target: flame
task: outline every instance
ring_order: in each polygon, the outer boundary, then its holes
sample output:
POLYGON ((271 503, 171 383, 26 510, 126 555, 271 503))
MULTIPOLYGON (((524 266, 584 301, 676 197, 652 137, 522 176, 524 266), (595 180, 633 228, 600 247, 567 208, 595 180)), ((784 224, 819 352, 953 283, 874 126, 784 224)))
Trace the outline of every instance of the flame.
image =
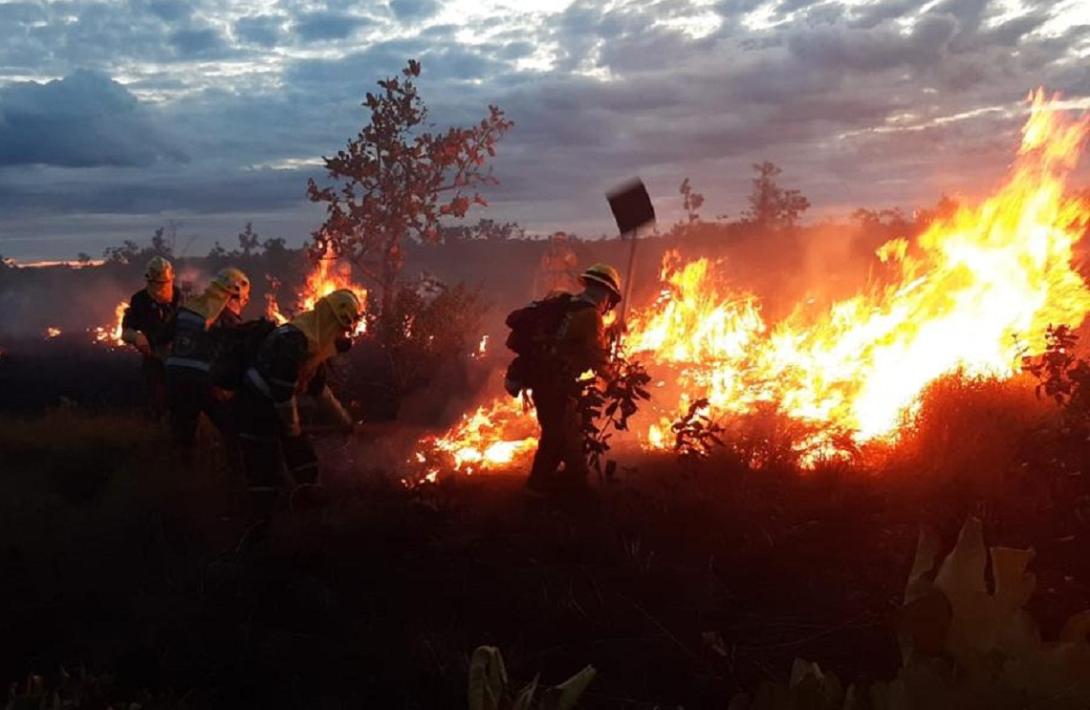
POLYGON ((701 260, 678 269, 668 282, 677 287, 674 298, 638 323, 630 349, 650 351, 653 362, 683 365, 682 377, 690 392, 707 398, 717 413, 750 412, 758 401, 775 401, 792 418, 838 426, 852 432, 857 443, 894 436, 903 415, 916 407, 921 390, 936 378, 960 369, 971 375, 1013 376, 1017 366, 1017 341, 1040 344, 1050 322, 1079 326, 1090 307, 1090 290, 1072 266, 1072 250, 1090 219, 1086 203, 1064 195, 1065 179, 1075 167, 1090 125, 1085 118, 1074 121, 1051 109, 1041 90, 1031 95, 1031 112, 1016 161, 1001 189, 973 209, 963 207, 950 217, 934 221, 912 246, 903 238, 880 247, 878 255, 895 273, 892 285, 836 303, 818 319, 806 319, 800 312, 769 330, 750 297, 720 298, 705 278, 701 260))
MULTIPOLYGON (((304 284, 298 295, 294 312, 296 314, 313 309, 318 299, 336 290, 345 289, 353 291, 362 302, 366 303, 366 289, 354 282, 351 277, 351 268, 349 264, 323 256, 316 263, 307 276, 304 284)), ((280 325, 291 319, 282 313, 275 296, 271 293, 266 295, 266 317, 280 325)), ((362 335, 366 330, 366 321, 361 319, 353 335, 362 335)))
POLYGON ((108 346, 122 346, 125 344, 122 338, 122 322, 126 311, 128 307, 128 301, 121 300, 115 308, 113 325, 108 325, 98 326, 89 330, 93 337, 95 343, 108 346))
POLYGON ((482 470, 498 470, 512 465, 536 449, 538 439, 531 434, 536 428, 532 407, 515 398, 499 398, 487 405, 479 406, 474 412, 463 415, 460 422, 444 435, 425 438, 415 456, 415 462, 424 466, 423 480, 434 481, 442 468, 470 475, 482 470))
POLYGON ((47 326, 45 334, 46 339, 53 339, 61 335, 63 331, 59 328, 54 326, 47 326))
MULTIPOLYGON (((1020 149, 1004 183, 987 200, 935 220, 916 240, 894 239, 876 253, 889 275, 879 284, 816 315, 802 303, 791 316, 774 325, 765 322, 755 295, 727 291, 715 275, 715 263, 702 257, 685 263, 675 251, 664 257, 659 297, 631 315, 623 348, 660 377, 668 370, 677 386, 658 388, 656 405, 667 413, 645 427, 644 445, 657 450, 673 447, 670 423, 697 398, 707 398, 711 417, 721 418, 751 413, 772 404, 793 420, 818 426, 803 444, 811 460, 839 454, 832 431, 847 431, 856 445, 876 440, 895 441, 902 418, 918 407, 921 391, 937 378, 956 371, 1007 378, 1017 373, 1020 345, 1042 345, 1048 324, 1080 325, 1090 310, 1090 289, 1072 265, 1073 248, 1090 224, 1090 204, 1065 192, 1067 178, 1075 168, 1090 131, 1090 117, 1069 118, 1040 89, 1029 96, 1030 114, 1024 127, 1020 149)), ((475 412, 473 428, 461 424, 439 440, 454 450, 471 440, 470 451, 482 454, 497 440, 510 444, 512 439, 489 428, 488 414, 505 406, 498 401, 475 412)), ((474 462, 479 469, 488 464, 482 455, 474 462)), ((509 446, 509 451, 528 451, 530 446, 509 446)))

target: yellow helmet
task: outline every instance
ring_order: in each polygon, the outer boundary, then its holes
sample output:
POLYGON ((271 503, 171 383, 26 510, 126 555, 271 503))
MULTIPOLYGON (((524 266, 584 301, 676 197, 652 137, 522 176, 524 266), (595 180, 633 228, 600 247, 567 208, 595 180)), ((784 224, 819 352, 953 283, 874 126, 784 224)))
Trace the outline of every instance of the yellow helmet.
POLYGON ((154 256, 147 264, 145 274, 146 281, 153 283, 159 283, 172 282, 174 279, 174 270, 170 261, 160 256, 154 256))
POLYGON ((220 270, 212 279, 211 285, 220 289, 235 297, 241 297, 249 294, 250 288, 250 282, 246 274, 239 269, 234 267, 227 267, 220 270))
POLYGON ((325 302, 333 313, 338 323, 347 330, 354 330, 363 316, 363 306, 358 296, 352 291, 348 289, 338 289, 321 298, 319 302, 325 302))
POLYGON ((621 288, 621 277, 619 272, 609 264, 599 263, 593 265, 581 274, 581 278, 585 283, 592 282, 606 286, 618 300, 622 297, 621 288))

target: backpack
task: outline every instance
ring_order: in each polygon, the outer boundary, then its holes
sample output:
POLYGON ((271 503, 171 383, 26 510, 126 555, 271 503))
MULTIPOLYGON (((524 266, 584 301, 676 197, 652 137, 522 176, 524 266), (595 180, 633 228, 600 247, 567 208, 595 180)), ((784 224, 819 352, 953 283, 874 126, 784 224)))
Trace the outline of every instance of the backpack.
POLYGON ((246 371, 255 361, 258 350, 268 335, 277 328, 276 322, 263 318, 246 322, 235 327, 222 329, 217 335, 219 340, 211 366, 210 377, 212 384, 223 389, 234 390, 240 386, 246 371))
POLYGON ((531 386, 534 381, 540 378, 542 372, 550 370, 548 363, 556 337, 565 317, 569 314, 584 307, 593 307, 588 302, 577 300, 572 294, 562 293, 530 304, 509 314, 504 322, 511 330, 505 345, 517 355, 509 365, 505 375, 507 391, 512 394, 531 386))
POLYGON ((523 308, 515 310, 507 316, 505 323, 511 330, 506 341, 506 347, 521 357, 537 357, 545 354, 555 337, 566 315, 576 306, 575 299, 571 294, 564 293, 534 302, 523 308))

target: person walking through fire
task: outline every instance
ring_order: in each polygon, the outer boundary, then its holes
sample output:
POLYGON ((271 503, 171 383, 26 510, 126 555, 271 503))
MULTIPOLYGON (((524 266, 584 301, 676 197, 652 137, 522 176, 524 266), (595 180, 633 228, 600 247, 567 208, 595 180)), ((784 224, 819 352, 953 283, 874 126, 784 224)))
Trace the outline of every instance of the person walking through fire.
POLYGON ((584 448, 584 435, 579 407, 580 376, 589 370, 605 378, 612 377, 612 361, 603 318, 621 300, 621 278, 617 270, 607 264, 595 264, 580 275, 584 288, 580 294, 555 293, 509 315, 506 321, 512 332, 506 344, 518 355, 508 368, 504 389, 514 397, 529 390, 541 430, 541 434, 526 488, 536 495, 567 494, 586 490, 588 469, 584 448))
POLYGON ((217 273, 202 294, 186 301, 178 310, 174 318, 170 353, 165 362, 168 404, 172 439, 185 461, 191 460, 199 418, 203 411, 231 447, 233 423, 227 398, 211 385, 210 372, 223 340, 223 333, 241 325, 241 313, 250 298, 250 282, 245 273, 235 267, 227 267, 217 273))
POLYGON ((166 395, 165 372, 163 360, 169 348, 170 334, 170 324, 180 303, 181 295, 174 287, 174 270, 171 262, 159 255, 148 261, 145 272, 146 287, 132 295, 122 319, 122 340, 140 352, 142 356, 141 366, 148 412, 155 419, 159 419, 165 410, 166 395))
POLYGON ((289 483, 310 489, 310 503, 320 498, 318 461, 311 440, 302 428, 298 399, 302 394, 313 397, 321 415, 345 433, 352 433, 358 426, 330 389, 327 382, 327 362, 351 346, 351 338, 363 316, 362 302, 351 290, 339 289, 319 299, 312 308, 270 332, 257 348, 253 360, 244 375, 236 399, 241 451, 251 504, 251 523, 266 523, 281 496, 286 468, 289 483))

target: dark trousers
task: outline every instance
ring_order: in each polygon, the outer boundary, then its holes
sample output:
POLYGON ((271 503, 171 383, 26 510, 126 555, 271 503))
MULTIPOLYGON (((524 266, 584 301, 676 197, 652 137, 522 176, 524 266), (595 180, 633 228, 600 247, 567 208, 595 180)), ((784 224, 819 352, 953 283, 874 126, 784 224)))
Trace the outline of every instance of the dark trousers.
POLYGON ((237 409, 238 435, 242 464, 252 497, 256 499, 274 497, 286 482, 293 484, 308 484, 317 482, 319 473, 317 456, 310 438, 306 435, 294 437, 286 436, 271 400, 243 386, 236 397, 237 409))
POLYGON ((144 390, 145 404, 148 415, 156 421, 160 420, 167 410, 166 403, 166 381, 165 366, 160 358, 152 356, 143 356, 141 368, 144 390))
POLYGON ((577 398, 555 386, 538 386, 533 391, 533 400, 541 430, 538 448, 535 454, 528 484, 533 487, 554 486, 558 484, 581 485, 586 484, 588 468, 584 450, 584 440, 577 398), (558 470, 563 463, 563 471, 558 470))
POLYGON ((235 430, 230 403, 214 399, 211 394, 211 388, 207 374, 192 368, 174 367, 166 369, 166 391, 172 441, 178 448, 188 451, 195 446, 196 432, 200 415, 204 413, 218 430, 229 448, 234 446, 235 430))

